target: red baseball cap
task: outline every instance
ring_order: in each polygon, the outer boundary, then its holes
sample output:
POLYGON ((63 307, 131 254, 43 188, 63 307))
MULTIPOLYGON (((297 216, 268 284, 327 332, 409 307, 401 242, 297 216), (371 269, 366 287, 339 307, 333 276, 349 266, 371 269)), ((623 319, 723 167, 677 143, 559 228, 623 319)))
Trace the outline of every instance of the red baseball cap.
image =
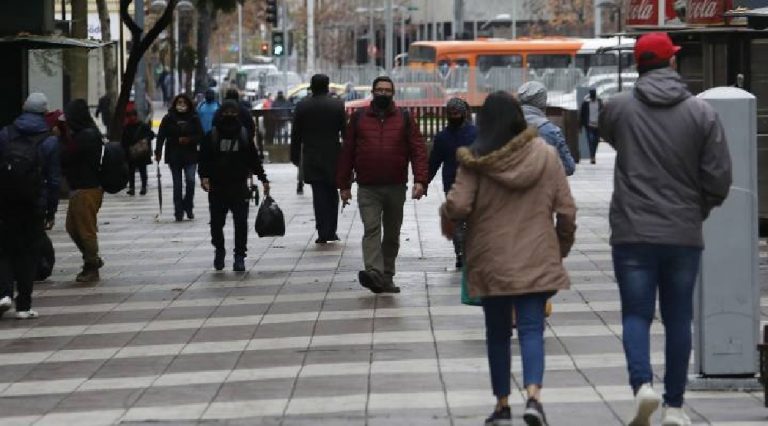
POLYGON ((635 60, 638 65, 650 65, 662 62, 671 59, 682 47, 674 45, 668 34, 664 32, 654 32, 643 35, 637 39, 634 48, 634 54, 635 60))

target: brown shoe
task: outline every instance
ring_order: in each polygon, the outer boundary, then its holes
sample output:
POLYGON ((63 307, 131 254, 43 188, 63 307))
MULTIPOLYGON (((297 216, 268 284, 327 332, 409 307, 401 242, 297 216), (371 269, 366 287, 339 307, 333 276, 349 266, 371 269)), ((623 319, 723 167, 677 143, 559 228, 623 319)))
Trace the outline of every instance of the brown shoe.
POLYGON ((98 269, 88 268, 84 268, 83 271, 76 276, 76 282, 96 282, 100 280, 100 275, 98 269))

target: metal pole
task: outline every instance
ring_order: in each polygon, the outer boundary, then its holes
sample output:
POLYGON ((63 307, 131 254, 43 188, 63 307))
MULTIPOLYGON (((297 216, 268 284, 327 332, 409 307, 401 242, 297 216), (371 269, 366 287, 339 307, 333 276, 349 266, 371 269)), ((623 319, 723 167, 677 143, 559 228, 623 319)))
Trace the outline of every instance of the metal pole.
POLYGON ((66 2, 65 0, 61 0, 61 19, 62 21, 66 21, 66 2))
POLYGON ((432 20, 432 40, 438 40, 438 36, 437 25, 438 27, 437 17, 435 11, 435 7, 434 2, 430 2, 430 12, 432 20))
POLYGON ((307 0, 307 58, 306 60, 307 74, 313 73, 315 69, 315 39, 314 16, 315 5, 313 0, 307 0))
POLYGON ((400 53, 406 53, 406 22, 405 11, 404 9, 400 9, 401 15, 401 40, 400 47, 401 45, 400 53))
POLYGON ((455 41, 463 37, 464 29, 464 0, 454 0, 454 20, 453 37, 455 41))
MULTIPOLYGON (((145 121, 148 110, 145 102, 146 98, 145 93, 145 70, 146 68, 145 59, 140 59, 134 84, 135 94, 135 98, 134 100, 138 115, 141 121, 145 121)), ((144 0, 135 0, 135 19, 136 23, 140 28, 144 29, 144 0)), ((134 44, 138 42, 138 40, 133 40, 134 44)))
POLYGON ((385 68, 389 73, 392 69, 393 65, 393 40, 394 34, 393 21, 392 0, 386 0, 385 15, 385 68))
POLYGON ((243 45, 242 38, 242 5, 238 2, 237 8, 238 12, 238 66, 241 67, 243 63, 243 54, 242 49, 243 45))
POLYGON ((283 84, 283 94, 287 96, 287 68, 288 64, 287 49, 287 34, 286 29, 287 27, 286 22, 288 14, 287 12, 288 4, 284 1, 281 7, 282 22, 281 26, 283 35, 283 42, 284 46, 282 58, 283 84))
POLYGON ((372 52, 375 45, 374 25, 373 8, 373 0, 369 0, 369 5, 368 9, 369 17, 369 37, 368 49, 369 65, 374 68, 375 65, 375 56, 372 52))
POLYGON ((174 22, 173 35, 174 45, 173 45, 171 61, 172 62, 171 71, 171 97, 176 96, 177 80, 178 59, 179 43, 179 18, 178 11, 174 10, 173 12, 174 16, 174 22))
POLYGON ((517 6, 518 2, 516 0, 512 0, 512 5, 513 3, 512 10, 512 38, 515 39, 517 38, 517 6))
POLYGON ((599 37, 602 32, 602 26, 601 5, 599 1, 595 1, 594 6, 594 36, 599 37))

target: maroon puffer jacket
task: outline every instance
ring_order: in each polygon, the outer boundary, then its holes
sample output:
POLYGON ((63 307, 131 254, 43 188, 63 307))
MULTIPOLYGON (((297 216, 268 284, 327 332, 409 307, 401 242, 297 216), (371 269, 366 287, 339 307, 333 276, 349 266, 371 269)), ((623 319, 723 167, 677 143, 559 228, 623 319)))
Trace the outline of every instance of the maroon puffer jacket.
POLYGON ((361 111, 352 114, 345 131, 343 147, 338 162, 336 183, 339 189, 350 189, 352 181, 352 171, 355 171, 358 184, 367 185, 385 185, 404 184, 408 182, 408 163, 411 162, 414 175, 414 181, 427 187, 428 179, 428 167, 426 147, 418 127, 411 114, 408 134, 406 138, 404 116, 400 109, 393 105, 381 118, 370 106, 361 111), (355 114, 360 114, 356 121, 354 117, 355 114))

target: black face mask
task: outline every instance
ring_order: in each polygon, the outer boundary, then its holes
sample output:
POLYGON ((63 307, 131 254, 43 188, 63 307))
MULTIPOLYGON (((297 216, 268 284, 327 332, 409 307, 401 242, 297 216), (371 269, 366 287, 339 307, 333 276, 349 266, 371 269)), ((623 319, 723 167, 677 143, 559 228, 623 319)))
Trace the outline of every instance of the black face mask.
POLYGON ((392 96, 388 95, 375 94, 373 98, 373 103, 376 108, 380 110, 387 110, 392 103, 392 96))
POLYGON ((448 119, 448 123, 449 127, 456 128, 460 127, 464 122, 465 121, 464 117, 452 118, 454 117, 449 117, 448 119))

